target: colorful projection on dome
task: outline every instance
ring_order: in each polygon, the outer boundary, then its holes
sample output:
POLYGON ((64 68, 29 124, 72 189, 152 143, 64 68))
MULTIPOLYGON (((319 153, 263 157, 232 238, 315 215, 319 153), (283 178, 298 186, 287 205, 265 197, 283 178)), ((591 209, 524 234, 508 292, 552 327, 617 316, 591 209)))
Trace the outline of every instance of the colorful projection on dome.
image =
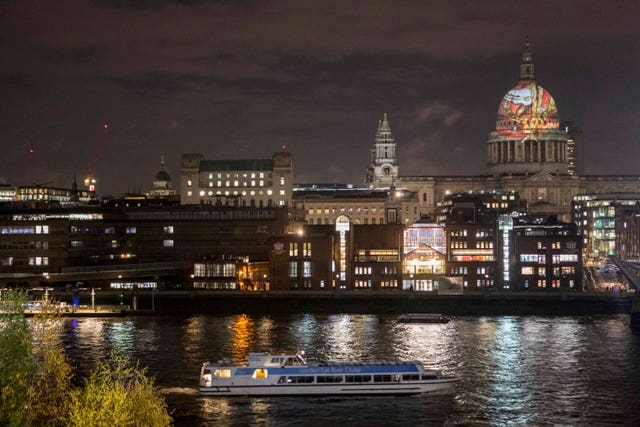
POLYGON ((516 86, 505 95, 500 104, 498 113, 497 130, 501 136, 512 138, 521 138, 528 134, 547 129, 556 129, 559 127, 557 110, 554 100, 548 91, 534 83, 524 83, 516 86))

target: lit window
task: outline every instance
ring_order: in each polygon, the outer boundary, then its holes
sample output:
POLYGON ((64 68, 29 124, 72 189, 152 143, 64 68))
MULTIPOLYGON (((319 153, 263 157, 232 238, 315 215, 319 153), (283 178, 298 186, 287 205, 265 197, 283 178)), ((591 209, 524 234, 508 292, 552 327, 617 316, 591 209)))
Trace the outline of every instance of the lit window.
POLYGON ((290 264, 289 276, 292 277, 297 277, 297 261, 291 261, 290 264))
POLYGON ((259 181, 259 186, 262 187, 264 186, 264 181, 262 180, 259 181))
POLYGON ((169 233, 170 234, 174 233, 174 226, 164 226, 163 228, 163 232, 165 233, 169 233))
POLYGON ((173 247, 174 245, 174 241, 172 240, 164 240, 163 243, 163 247, 173 247))
POLYGON ((221 187, 222 185, 222 181, 217 181, 217 187, 221 187))
POLYGON ((208 177, 210 180, 213 179, 213 173, 210 173, 208 177))
POLYGON ((192 182, 191 180, 187 180, 187 186, 190 187, 192 186, 192 182))
POLYGON ((187 190, 187 195, 188 197, 192 196, 192 192, 190 189, 188 192, 187 190))
POLYGON ((114 227, 106 227, 105 230, 105 234, 114 234, 115 230, 114 227))
POLYGON ((136 234, 137 230, 136 227, 127 227, 126 229, 126 233, 129 234, 136 234))
POLYGON ((280 195, 283 196, 285 195, 285 190, 280 190, 280 195))
POLYGON ((270 188, 268 191, 267 189, 267 195, 271 196, 273 192, 272 191, 270 188))
POLYGON ((213 181, 209 181, 209 187, 213 187, 213 181))
POLYGON ((235 180, 233 184, 234 187, 238 187, 239 185, 239 181, 237 180, 235 180))
POLYGON ((205 191, 203 190, 202 189, 199 193, 200 196, 205 196, 205 191))
POLYGON ((303 264, 303 277, 311 277, 311 273, 312 269, 311 268, 311 262, 309 261, 304 261, 303 264))
POLYGON ((207 196, 212 196, 213 195, 213 191, 209 190, 207 194, 209 195, 207 196))
POLYGON ((259 178, 263 179, 264 177, 264 172, 260 172, 259 174, 259 178))
POLYGON ((285 179, 286 178, 282 177, 280 179, 280 185, 283 186, 285 185, 285 179))
POLYGON ((256 178, 256 174, 255 173, 251 173, 251 178, 256 178))

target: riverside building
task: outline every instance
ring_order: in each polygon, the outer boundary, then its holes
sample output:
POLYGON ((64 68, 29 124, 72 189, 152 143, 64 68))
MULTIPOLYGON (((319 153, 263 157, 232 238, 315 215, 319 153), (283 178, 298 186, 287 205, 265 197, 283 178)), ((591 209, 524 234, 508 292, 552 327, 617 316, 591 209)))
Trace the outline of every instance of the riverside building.
POLYGON ((353 224, 371 225, 396 224, 410 225, 420 219, 418 199, 416 194, 407 190, 390 188, 366 188, 336 187, 332 185, 311 184, 295 186, 293 194, 294 207, 305 212, 306 222, 311 225, 335 224, 338 217, 347 216, 353 224))
POLYGON ((293 170, 291 153, 283 151, 275 154, 269 159, 208 160, 201 154, 183 154, 182 159, 180 185, 180 200, 182 205, 203 204, 222 206, 247 207, 268 207, 287 206, 291 204, 293 183, 292 184, 293 170))
POLYGON ((514 290, 534 290, 539 291, 559 289, 572 290, 582 290, 582 243, 575 224, 561 222, 553 217, 519 218, 514 221, 512 242, 514 257, 514 263, 509 283, 514 290))
POLYGON ((601 260, 610 256, 618 256, 618 250, 616 221, 622 218, 628 208, 635 207, 640 201, 640 193, 611 192, 598 194, 582 194, 574 197, 573 206, 573 221, 577 224, 577 229, 583 240, 583 256, 589 261, 601 260))
POLYGON ((170 203, 117 200, 101 206, 74 206, 64 207, 53 205, 38 207, 11 206, 0 209, 0 285, 64 285, 80 280, 99 287, 109 287, 115 282, 142 283, 165 281, 175 283, 185 283, 195 262, 204 259, 218 259, 240 257, 255 262, 268 260, 268 241, 271 236, 287 234, 296 222, 296 214, 285 207, 243 208, 203 205, 186 206, 170 203))
POLYGON ((482 193, 461 193, 448 195, 440 205, 441 209, 438 221, 445 227, 446 241, 446 267, 448 276, 461 278, 463 289, 482 289, 508 286, 508 277, 499 274, 499 261, 511 258, 511 247, 505 256, 498 250, 502 237, 498 221, 500 216, 516 217, 524 212, 524 204, 517 193, 482 193))

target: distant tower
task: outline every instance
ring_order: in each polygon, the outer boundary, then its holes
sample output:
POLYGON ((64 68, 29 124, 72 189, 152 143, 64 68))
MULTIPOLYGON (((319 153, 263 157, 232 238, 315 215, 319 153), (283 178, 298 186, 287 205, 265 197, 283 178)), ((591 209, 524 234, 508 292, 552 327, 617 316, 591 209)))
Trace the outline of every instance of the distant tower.
POLYGON ((396 145, 389 125, 387 113, 384 113, 383 121, 379 121, 374 144, 371 149, 371 156, 370 165, 367 172, 367 184, 373 187, 379 187, 392 186, 398 177, 398 167, 396 155, 396 145))
POLYGON ((76 170, 74 166, 73 181, 71 186, 70 197, 70 201, 73 202, 78 202, 79 200, 78 188, 77 183, 76 170))

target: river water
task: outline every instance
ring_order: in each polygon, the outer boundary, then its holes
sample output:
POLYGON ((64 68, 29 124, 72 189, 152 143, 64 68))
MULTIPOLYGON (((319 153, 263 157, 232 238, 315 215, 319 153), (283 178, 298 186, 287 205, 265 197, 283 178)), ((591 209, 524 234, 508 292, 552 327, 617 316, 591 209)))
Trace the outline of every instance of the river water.
POLYGON ((140 362, 164 392, 177 426, 232 426, 241 425, 294 426, 333 426, 338 424, 366 426, 447 425, 474 426, 640 425, 640 336, 629 329, 627 315, 579 317, 513 316, 481 317, 453 317, 449 324, 398 324, 395 316, 338 314, 334 315, 299 314, 271 316, 219 316, 205 315, 119 318, 85 318, 65 320, 63 336, 67 351, 79 379, 87 374, 97 359, 117 350, 140 362), (452 394, 441 396, 346 398, 204 398, 195 392, 202 361, 229 358, 241 361, 248 352, 259 351, 283 352, 304 349, 308 358, 320 361, 355 361, 385 359, 420 360, 428 367, 438 368, 463 378, 452 394))

